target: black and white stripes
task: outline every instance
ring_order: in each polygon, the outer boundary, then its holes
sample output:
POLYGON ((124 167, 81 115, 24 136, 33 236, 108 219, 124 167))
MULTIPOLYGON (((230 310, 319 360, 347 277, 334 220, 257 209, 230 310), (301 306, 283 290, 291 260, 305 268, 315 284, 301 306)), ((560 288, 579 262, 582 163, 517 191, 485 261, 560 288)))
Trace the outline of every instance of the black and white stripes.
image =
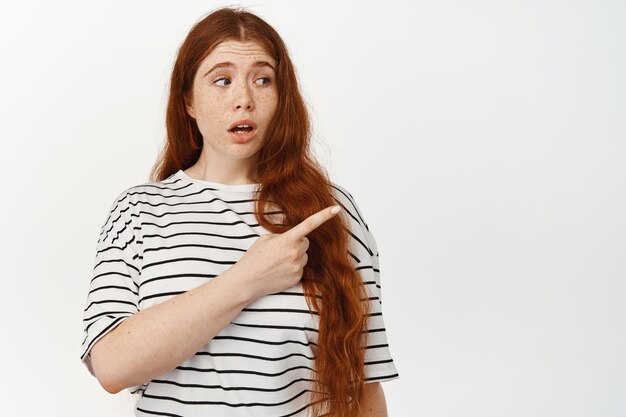
MULTIPOLYGON (((113 203, 98 240, 95 263, 84 314, 84 336, 81 358, 91 371, 89 352, 97 340, 134 313, 169 299, 212 279, 237 262, 258 237, 268 232, 257 224, 254 214, 255 184, 227 185, 193 179, 181 170, 159 183, 144 184, 127 189, 113 203)), ((237 317, 195 355, 170 372, 131 390, 141 394, 136 410, 137 416, 307 416, 308 396, 313 377, 318 324, 317 312, 309 310, 300 284, 284 291, 257 299, 246 307, 237 317)), ((387 342, 381 307, 378 252, 374 238, 352 197, 346 190, 335 184, 334 195, 349 225, 350 256, 368 291, 371 308, 364 348, 366 352, 365 372, 368 381, 384 381, 398 377, 387 342)))

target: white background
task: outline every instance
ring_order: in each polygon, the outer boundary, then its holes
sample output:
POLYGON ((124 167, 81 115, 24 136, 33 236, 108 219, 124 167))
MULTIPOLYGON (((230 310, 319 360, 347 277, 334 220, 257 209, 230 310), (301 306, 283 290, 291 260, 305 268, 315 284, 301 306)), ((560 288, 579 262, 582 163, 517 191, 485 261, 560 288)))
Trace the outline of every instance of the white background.
MULTIPOLYGON (((626 86, 626 2, 617 0, 559 1, 388 1, 374 3, 266 1, 248 7, 271 23, 285 39, 294 60, 315 127, 315 149, 334 180, 352 192, 376 238, 380 252, 383 303, 389 341, 401 378, 384 384, 390 416, 461 417, 626 417, 626 86)), ((203 1, 137 1, 63 2, 28 1, 0 6, 0 86, 2 199, 1 203, 2 321, 1 414, 8 416, 130 416, 130 397, 107 394, 79 361, 83 309, 99 231, 114 198, 124 189, 145 181, 164 138, 164 116, 168 79, 177 49, 195 20, 223 3, 203 1)))

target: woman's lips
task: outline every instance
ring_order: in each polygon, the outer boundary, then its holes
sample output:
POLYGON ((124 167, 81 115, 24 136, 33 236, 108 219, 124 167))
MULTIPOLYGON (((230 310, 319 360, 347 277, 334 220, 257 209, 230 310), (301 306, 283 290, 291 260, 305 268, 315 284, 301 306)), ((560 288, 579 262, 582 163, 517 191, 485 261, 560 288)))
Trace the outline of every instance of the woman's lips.
POLYGON ((230 125, 228 130, 235 143, 246 143, 254 137, 257 130, 257 126, 255 122, 249 119, 239 119, 230 125), (241 128, 237 129, 239 125, 241 128))
POLYGON ((243 144, 248 142, 255 136, 256 132, 256 128, 253 128, 253 130, 249 132, 245 131, 243 132, 239 132, 229 131, 229 133, 234 142, 237 143, 243 144))

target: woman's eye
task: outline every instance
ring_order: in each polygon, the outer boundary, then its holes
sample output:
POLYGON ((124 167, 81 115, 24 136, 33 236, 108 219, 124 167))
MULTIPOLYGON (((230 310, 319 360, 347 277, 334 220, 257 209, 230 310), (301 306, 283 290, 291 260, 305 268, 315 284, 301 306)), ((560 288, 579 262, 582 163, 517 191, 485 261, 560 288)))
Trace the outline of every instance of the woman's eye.
POLYGON ((229 85, 231 81, 226 78, 220 78, 216 80, 213 82, 219 86, 222 86, 229 85))
POLYGON ((258 79, 257 78, 256 82, 258 85, 260 80, 261 81, 260 85, 266 85, 270 84, 271 81, 269 77, 262 77, 258 79))

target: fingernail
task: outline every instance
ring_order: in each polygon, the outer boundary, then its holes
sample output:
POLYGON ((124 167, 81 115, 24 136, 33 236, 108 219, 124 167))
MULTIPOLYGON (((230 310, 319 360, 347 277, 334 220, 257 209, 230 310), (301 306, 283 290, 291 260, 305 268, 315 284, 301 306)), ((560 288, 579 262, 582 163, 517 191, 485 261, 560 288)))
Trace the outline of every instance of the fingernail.
POLYGON ((341 207, 339 206, 335 206, 330 210, 331 214, 337 214, 341 209, 341 207))

